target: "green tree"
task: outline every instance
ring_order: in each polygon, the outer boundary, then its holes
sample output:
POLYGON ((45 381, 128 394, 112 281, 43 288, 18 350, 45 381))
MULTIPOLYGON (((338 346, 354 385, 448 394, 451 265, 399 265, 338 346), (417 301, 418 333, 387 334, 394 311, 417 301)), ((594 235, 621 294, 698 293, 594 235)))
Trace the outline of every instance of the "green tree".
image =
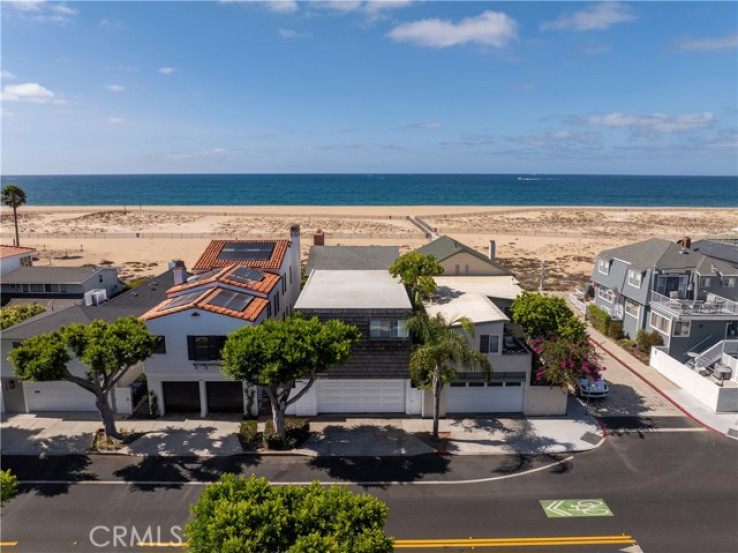
POLYGON ((27 200, 25 192, 19 186, 12 184, 8 184, 1 190, 1 200, 3 204, 13 209, 13 215, 15 230, 15 242, 16 246, 20 246, 17 213, 17 208, 25 204, 27 200))
POLYGON ((190 553, 392 553, 393 539, 385 535, 383 530, 389 510, 384 503, 369 494, 355 494, 341 486, 322 487, 317 481, 308 486, 273 486, 263 478, 237 476, 226 473, 219 481, 207 486, 191 509, 194 516, 185 529, 190 553))
POLYGON ((43 306, 37 305, 30 305, 23 304, 15 306, 0 308, 0 329, 4 330, 38 314, 45 312, 46 310, 43 306))
POLYGON ((439 312, 435 317, 430 317, 422 310, 408 320, 408 325, 417 344, 410 355, 410 374, 416 386, 433 392, 433 439, 438 440, 440 394, 444 384, 457 378, 457 367, 480 371, 488 377, 492 369, 487 355, 478 351, 470 345, 469 339, 474 337, 474 324, 466 317, 447 322, 439 312))
POLYGON ((0 504, 3 504, 16 495, 18 487, 17 477, 11 473, 10 469, 5 470, 0 470, 0 504))
POLYGON ((578 319, 568 306, 563 298, 544 294, 524 291, 513 300, 511 306, 512 318, 515 323, 519 325, 530 339, 540 338, 547 339, 552 337, 565 339, 573 343, 581 344, 587 341, 586 325, 578 319))
POLYGON ((580 379, 586 377, 594 381, 601 380, 601 372, 606 369, 600 364, 600 358, 597 354, 594 347, 589 342, 577 343, 562 339, 553 337, 548 339, 538 338, 533 340, 532 345, 536 355, 537 367, 535 375, 535 381, 562 388, 575 387, 580 379))
POLYGON ((315 317, 308 319, 297 313, 283 321, 267 320, 256 326, 248 326, 235 331, 229 335, 223 348, 221 369, 224 374, 236 380, 244 380, 264 388, 270 400, 273 424, 283 443, 286 443, 285 412, 288 406, 299 400, 312 386, 318 374, 333 366, 344 364, 349 361, 352 349, 358 343, 360 334, 357 328, 337 320, 332 320, 322 323, 315 317), (303 388, 292 395, 297 380, 308 380, 303 388))
POLYGON ((108 401, 110 393, 130 368, 151 356, 156 340, 148 331, 144 323, 133 316, 128 316, 109 324, 99 320, 87 325, 73 324, 47 334, 35 336, 26 340, 19 346, 11 350, 9 359, 18 377, 26 381, 43 381, 66 380, 74 383, 94 394, 96 406, 100 413, 107 435, 120 439, 124 437, 116 429, 114 414, 108 401), (83 376, 77 376, 69 370, 68 365, 75 358, 88 368, 83 376))
POLYGON ((430 297, 436 291, 436 284, 433 277, 442 275, 444 272, 444 268, 436 259, 434 255, 424 255, 418 252, 409 252, 399 256, 391 266, 389 270, 393 277, 400 277, 402 282, 409 288, 415 305, 419 307, 422 299, 430 297))

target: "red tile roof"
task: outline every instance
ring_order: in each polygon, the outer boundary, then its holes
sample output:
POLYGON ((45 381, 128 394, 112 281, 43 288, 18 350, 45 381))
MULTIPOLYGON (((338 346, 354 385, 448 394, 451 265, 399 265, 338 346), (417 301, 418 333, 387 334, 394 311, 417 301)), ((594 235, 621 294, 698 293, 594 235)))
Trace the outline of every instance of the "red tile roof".
POLYGON ((199 286, 211 284, 217 282, 225 283, 232 286, 268 295, 274 288, 281 279, 280 275, 266 272, 262 273, 264 277, 262 281, 252 281, 249 283, 229 278, 233 273, 243 266, 237 262, 230 262, 232 263, 217 273, 205 279, 188 282, 171 288, 166 292, 169 294, 187 290, 193 289, 199 286))
POLYGON ((26 253, 34 252, 37 251, 33 248, 19 247, 7 245, 0 245, 0 258, 4 258, 26 253))
POLYGON ((178 297, 170 298, 142 315, 139 318, 144 321, 195 308, 249 321, 255 321, 268 304, 268 300, 252 296, 253 298, 244 311, 238 311, 210 304, 209 302, 219 294, 224 289, 216 286, 205 291, 189 303, 173 308, 162 311, 160 309, 178 297))
POLYGON ((213 240, 206 249, 193 267, 193 270, 207 270, 219 267, 225 267, 235 263, 241 266, 253 268, 272 269, 280 269, 290 242, 289 240, 213 240), (234 259, 222 260, 217 258, 227 243, 273 243, 275 246, 269 259, 267 260, 240 260, 234 259))

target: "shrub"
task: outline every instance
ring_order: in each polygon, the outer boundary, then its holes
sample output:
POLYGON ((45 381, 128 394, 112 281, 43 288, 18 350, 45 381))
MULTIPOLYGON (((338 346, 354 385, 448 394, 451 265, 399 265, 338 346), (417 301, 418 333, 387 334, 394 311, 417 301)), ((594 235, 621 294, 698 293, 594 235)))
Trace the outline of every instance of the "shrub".
POLYGON ((272 420, 266 421, 263 439, 265 447, 269 449, 293 449, 299 446, 309 437, 310 429, 309 419, 294 417, 286 417, 285 423, 287 434, 287 443, 283 444, 278 433, 275 432, 272 420))
POLYGON ((238 437, 242 447, 247 450, 256 450, 258 447, 258 441, 257 420, 246 420, 241 423, 238 434, 238 437))
POLYGON ((636 341, 637 346, 643 353, 650 354, 651 347, 655 346, 659 346, 663 344, 663 340, 661 336, 658 332, 654 331, 647 333, 644 329, 640 329, 637 334, 635 342, 636 341))
POLYGON ((607 331, 607 335, 612 338, 616 340, 621 340, 624 336, 623 322, 617 322, 611 321, 608 326, 607 331))
POLYGON ((7 501, 16 495, 18 486, 17 477, 11 473, 9 469, 0 471, 0 503, 4 504, 7 501))
POLYGON ((24 304, 0 309, 0 329, 4 330, 23 321, 46 311, 45 307, 38 305, 27 305, 24 304))
POLYGON ((608 334, 609 327, 612 321, 610 315, 603 309, 594 305, 590 305, 587 309, 588 318, 594 328, 602 334, 608 334))
POLYGON ((629 338, 622 338, 620 341, 621 345, 631 348, 635 348, 637 347, 637 343, 633 340, 629 338))
POLYGON ((573 343, 582 344, 587 341, 586 325, 578 319, 561 297, 524 291, 513 300, 510 307, 513 321, 520 326, 529 338, 561 338, 573 343))

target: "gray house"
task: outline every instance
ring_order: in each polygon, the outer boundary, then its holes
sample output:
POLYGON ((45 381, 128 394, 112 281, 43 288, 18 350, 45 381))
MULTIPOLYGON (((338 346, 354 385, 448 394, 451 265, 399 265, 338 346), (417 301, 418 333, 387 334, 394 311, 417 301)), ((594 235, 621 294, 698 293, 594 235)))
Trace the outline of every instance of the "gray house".
POLYGON ((104 298, 100 293, 99 298, 108 299, 122 291, 123 284, 118 277, 117 268, 85 266, 79 267, 55 267, 21 266, 11 272, 3 275, 0 290, 3 305, 13 299, 27 300, 32 298, 38 303, 43 303, 49 300, 61 299, 79 300, 80 304, 86 294, 93 291, 104 290, 104 298))
POLYGON ((329 270, 388 270, 399 255, 399 246, 326 246, 314 245, 310 247, 305 273, 309 275, 314 269, 329 270))
POLYGON ((678 243, 656 238, 605 251, 597 255, 591 279, 594 284, 595 304, 608 312, 614 320, 621 321, 626 335, 633 338, 639 330, 656 331, 661 335, 668 354, 676 359, 685 360, 688 352, 702 351, 723 340, 738 337, 738 267, 730 262, 705 255, 678 243))
POLYGON ((290 407, 290 414, 313 415, 320 413, 393 413, 420 414, 421 392, 411 386, 408 368, 411 342, 405 321, 412 313, 412 306, 404 285, 385 270, 313 270, 295 306, 295 310, 309 316, 316 316, 321 320, 337 319, 356 326, 361 334, 360 342, 354 349, 349 364, 329 369, 297 403, 290 407))

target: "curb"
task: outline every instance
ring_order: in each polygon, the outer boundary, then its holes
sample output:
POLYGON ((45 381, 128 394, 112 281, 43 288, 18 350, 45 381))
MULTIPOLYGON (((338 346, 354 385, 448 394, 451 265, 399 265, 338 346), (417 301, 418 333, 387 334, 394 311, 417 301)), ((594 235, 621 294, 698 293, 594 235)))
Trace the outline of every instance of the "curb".
POLYGON ((722 436, 729 437, 726 433, 720 431, 702 421, 695 416, 666 394, 648 379, 625 362, 618 356, 613 353, 601 343, 589 338, 592 342, 601 348, 606 352, 614 359, 656 391, 679 410, 692 420, 704 427, 722 436))

